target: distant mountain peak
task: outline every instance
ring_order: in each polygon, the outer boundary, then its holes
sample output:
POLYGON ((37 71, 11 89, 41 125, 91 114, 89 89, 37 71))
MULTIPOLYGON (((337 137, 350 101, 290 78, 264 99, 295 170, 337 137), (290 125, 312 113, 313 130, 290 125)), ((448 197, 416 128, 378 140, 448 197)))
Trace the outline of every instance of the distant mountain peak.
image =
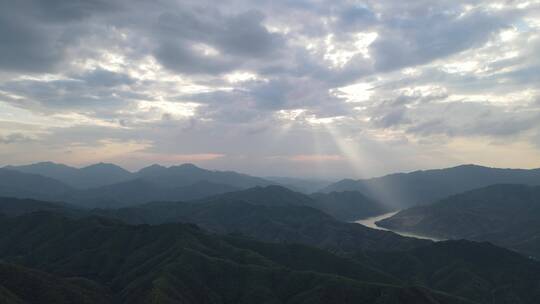
POLYGON ((138 173, 143 174, 154 173, 161 172, 167 169, 167 168, 158 164, 152 164, 152 165, 145 167, 139 170, 138 173))
POLYGON ((4 167, 7 168, 16 168, 14 169, 23 168, 61 168, 72 169, 76 169, 76 168, 63 164, 57 163, 50 161, 42 161, 44 162, 39 162, 26 165, 15 166, 11 165, 4 167))
POLYGON ((271 191, 291 193, 296 193, 296 192, 286 187, 279 185, 270 185, 266 186, 258 186, 254 188, 257 189, 261 189, 265 191, 271 191))
POLYGON ((186 168, 196 168, 200 169, 199 167, 192 163, 185 163, 180 165, 177 167, 186 168))
POLYGON ((472 169, 479 168, 486 169, 490 169, 490 167, 483 166, 475 164, 464 164, 456 166, 455 166, 449 169, 455 168, 453 169, 460 168, 468 168, 472 169))
POLYGON ((125 169, 117 165, 110 163, 99 162, 99 163, 94 164, 81 168, 81 170, 96 169, 109 169, 125 171, 128 172, 125 169))
POLYGON ((199 167, 194 164, 190 163, 184 163, 184 164, 173 166, 168 169, 176 169, 188 171, 208 171, 204 169, 199 167))

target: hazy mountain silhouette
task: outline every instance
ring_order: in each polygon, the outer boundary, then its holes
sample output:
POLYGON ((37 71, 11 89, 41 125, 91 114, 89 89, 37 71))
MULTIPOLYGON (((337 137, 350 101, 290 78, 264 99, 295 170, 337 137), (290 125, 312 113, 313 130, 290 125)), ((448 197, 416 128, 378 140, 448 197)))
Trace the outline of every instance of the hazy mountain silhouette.
POLYGON ((376 178, 361 180, 354 180, 346 179, 326 187, 323 192, 355 190, 397 209, 409 207, 420 204, 427 204, 454 194, 494 184, 508 183, 517 184, 540 185, 540 169, 525 170, 521 169, 505 169, 491 168, 473 165, 465 165, 456 167, 444 169, 417 171, 409 173, 398 173, 376 178))
POLYGON ((229 201, 245 201, 255 205, 278 206, 309 206, 320 210, 342 221, 351 221, 372 216, 380 215, 389 211, 389 209, 381 204, 355 191, 327 193, 316 193, 309 196, 289 189, 285 187, 273 185, 265 187, 256 187, 245 190, 226 193, 205 198, 201 200, 206 202, 213 201, 218 201, 222 202, 229 201))
POLYGON ((540 200, 540 187, 501 184, 486 187, 451 196, 430 205, 414 207, 400 212, 392 217, 377 223, 383 227, 396 230, 407 231, 449 239, 467 239, 492 242, 498 245, 513 249, 540 258, 540 200))
POLYGON ((266 186, 274 183, 264 179, 231 171, 213 171, 200 168, 192 164, 185 164, 177 166, 165 167, 157 165, 153 165, 142 169, 135 174, 136 177, 164 187, 174 187, 187 186, 202 181, 206 181, 212 183, 228 185, 236 188, 243 189, 258 186, 266 186))
POLYGON ((158 165, 152 165, 133 173, 113 164, 100 163, 88 166, 80 169, 60 164, 49 162, 43 162, 34 164, 22 166, 7 166, 4 168, 25 173, 37 174, 54 179, 76 188, 95 188, 99 187, 137 179, 142 179, 160 186, 173 188, 192 185, 198 182, 205 181, 212 183, 227 185, 240 189, 269 185, 275 183, 264 179, 231 171, 213 171, 200 168, 192 164, 184 164, 176 166, 166 167, 158 165))
POLYGON ((361 249, 386 250, 395 249, 408 249, 423 244, 428 241, 400 237, 394 233, 366 228, 361 225, 341 222, 321 211, 317 201, 307 196, 279 186, 268 186, 227 193, 187 203, 181 202, 155 202, 129 208, 124 208, 117 210, 94 210, 97 215, 116 218, 131 224, 159 224, 177 222, 187 222, 196 224, 208 230, 220 233, 237 233, 265 241, 302 243, 342 252, 349 252, 361 249))
POLYGON ((302 178, 280 177, 273 176, 271 177, 264 177, 265 179, 286 187, 292 190, 308 194, 315 192, 331 184, 332 182, 328 180, 302 178))
POLYGON ((30 198, 46 200, 58 200, 74 190, 73 188, 54 179, 35 174, 28 174, 6 169, 0 169, 0 196, 24 198, 30 198))
POLYGON ((97 207, 110 208, 116 208, 154 201, 172 201, 191 200, 213 195, 247 188, 253 185, 268 185, 272 183, 260 178, 229 171, 213 171, 202 169, 191 164, 185 164, 168 168, 156 165, 145 168, 136 173, 131 173, 115 165, 101 163, 79 169, 49 162, 45 162, 27 166, 5 167, 10 169, 0 169, 0 196, 48 200, 63 201, 91 208, 97 207), (89 187, 98 184, 103 185, 98 187, 89 187))
POLYGON ((80 169, 60 164, 49 162, 43 162, 34 164, 22 166, 8 166, 4 168, 25 173, 37 174, 55 179, 76 188, 86 188, 97 187, 120 182, 133 178, 132 173, 118 166, 112 164, 100 163, 88 166, 80 169))
POLYGON ((222 184, 217 184, 205 181, 200 181, 190 185, 172 188, 164 187, 142 179, 137 179, 95 188, 83 189, 75 189, 54 179, 35 174, 29 174, 0 168, 0 197, 26 198, 51 201, 62 201, 83 207, 92 208, 98 207, 105 208, 117 208, 155 201, 168 201, 191 200, 226 192, 238 190, 238 188, 222 184))
POLYGON ((190 185, 175 187, 167 187, 161 186, 143 179, 136 179, 128 181, 101 187, 72 192, 71 195, 65 198, 66 201, 82 206, 93 208, 119 208, 128 206, 132 206, 148 202, 157 201, 177 201, 192 200, 227 192, 239 190, 239 189, 229 185, 212 183, 207 181, 200 181, 190 185))
POLYGON ((383 214, 393 210, 389 207, 368 197, 357 191, 344 191, 342 192, 318 193, 311 194, 311 197, 316 200, 318 208, 338 219, 345 221, 354 221, 359 219, 371 217, 383 214))

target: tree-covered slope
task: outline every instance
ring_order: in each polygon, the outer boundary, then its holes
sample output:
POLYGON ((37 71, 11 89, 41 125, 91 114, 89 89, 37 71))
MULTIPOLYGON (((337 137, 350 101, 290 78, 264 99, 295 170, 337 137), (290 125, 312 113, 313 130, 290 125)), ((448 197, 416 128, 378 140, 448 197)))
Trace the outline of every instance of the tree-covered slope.
POLYGON ((378 268, 412 284, 419 285, 443 291, 482 303, 503 303, 507 304, 520 303, 536 303, 540 295, 540 263, 509 250, 498 247, 491 244, 462 240, 458 241, 447 241, 433 243, 427 246, 416 248, 406 252, 375 252, 367 254, 378 268))
POLYGON ((311 197, 317 202, 316 207, 338 219, 345 221, 354 221, 383 214, 392 211, 392 208, 366 196, 357 191, 344 191, 340 192, 320 193, 311 194, 311 197))
POLYGON ((306 195, 281 186, 274 185, 263 187, 255 187, 240 191, 236 191, 217 195, 198 200, 198 202, 211 202, 242 201, 248 202, 255 205, 276 206, 309 206, 320 210, 328 214, 341 221, 352 221, 367 217, 379 215, 391 211, 389 208, 374 200, 367 197, 356 191, 350 191, 326 193, 317 193, 310 195, 306 195))
POLYGON ((31 174, 5 169, 0 169, 0 196, 7 197, 28 198, 46 200, 57 200, 73 190, 72 188, 54 179, 41 176, 42 175, 31 174))
POLYGON ((91 281, 81 278, 63 278, 17 265, 0 262, 0 303, 5 304, 37 304, 44 303, 67 304, 82 304, 113 303, 112 298, 108 290, 91 281))
POLYGON ((416 207, 401 211, 392 217, 377 223, 387 228, 424 234, 447 239, 459 239, 463 238, 472 240, 487 241, 534 256, 540 257, 540 199, 540 187, 535 187, 523 185, 493 185, 449 197, 430 205, 416 207))
POLYGON ((429 243, 429 241, 403 237, 391 232, 371 229, 358 224, 339 221, 317 209, 306 206, 279 205, 275 206, 254 204, 250 202, 234 200, 228 197, 224 200, 212 200, 207 202, 187 203, 151 203, 132 208, 125 208, 117 210, 93 210, 95 214, 118 219, 131 224, 156 224, 176 222, 185 222, 197 224, 205 229, 219 233, 237 233, 257 239, 272 242, 293 242, 306 244, 338 252, 352 252, 358 250, 404 250, 429 243))
MULTIPOLYGON (((55 277, 84 277, 109 290, 117 303, 434 303, 465 303, 466 301, 424 288, 402 287, 395 279, 345 259, 305 247, 300 249, 302 254, 295 254, 295 247, 284 248, 280 244, 269 245, 247 240, 234 240, 209 234, 193 226, 179 224, 130 226, 119 222, 96 218, 73 220, 51 213, 34 213, 14 218, 0 218, 0 257, 5 260, 52 273, 55 277), (317 257, 325 256, 324 261, 337 267, 323 266, 317 257), (285 256, 276 253, 292 252, 285 256), (374 282, 359 280, 372 278, 374 282), (347 264, 351 267, 338 266, 347 264)), ((96 301, 88 303, 106 303, 96 301)))

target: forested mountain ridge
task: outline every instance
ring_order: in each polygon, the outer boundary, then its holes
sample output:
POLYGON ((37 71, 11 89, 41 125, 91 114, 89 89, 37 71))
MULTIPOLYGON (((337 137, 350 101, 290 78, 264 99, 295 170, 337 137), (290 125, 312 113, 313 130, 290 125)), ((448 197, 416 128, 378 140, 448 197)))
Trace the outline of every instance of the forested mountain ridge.
POLYGON ((419 233, 447 239, 466 239, 482 241, 489 241, 495 244, 522 252, 522 253, 540 258, 540 209, 540 186, 501 184, 473 190, 446 198, 430 205, 420 206, 401 211, 392 217, 378 222, 380 226, 397 230, 419 233))
MULTIPOLYGON (((213 303, 259 303, 269 301, 276 303, 356 303, 360 302, 385 303, 467 303, 467 301, 427 289, 416 287, 403 287, 391 277, 339 257, 305 247, 300 248, 301 255, 294 254, 298 249, 277 244, 272 245, 246 240, 236 240, 210 235, 193 226, 179 224, 130 226, 117 222, 99 218, 69 219, 59 215, 40 212, 13 218, 0 218, 0 258, 63 277, 85 277, 91 280, 102 290, 110 290, 110 294, 101 295, 112 300, 87 301, 87 303, 213 303), (276 250, 291 253, 284 256, 273 254, 276 250), (385 283, 357 280, 353 278, 380 280, 385 283), (321 254, 330 267, 320 264, 321 254)), ((35 289, 29 293, 37 299, 44 299, 35 289)), ((75 303, 67 300, 57 303, 75 303)), ((6 303, 19 303, 14 300, 6 303)))

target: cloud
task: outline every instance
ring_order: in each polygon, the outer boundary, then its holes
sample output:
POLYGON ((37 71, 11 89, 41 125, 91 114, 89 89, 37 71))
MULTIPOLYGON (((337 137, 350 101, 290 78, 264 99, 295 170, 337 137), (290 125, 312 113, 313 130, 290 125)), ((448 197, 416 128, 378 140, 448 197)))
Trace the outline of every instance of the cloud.
POLYGON ((332 155, 324 154, 318 154, 306 155, 300 154, 302 155, 295 155, 287 158, 290 160, 296 162, 312 162, 319 163, 317 162, 337 161, 345 161, 344 157, 340 155, 330 154, 332 155))
POLYGON ((59 65, 67 59, 67 49, 78 41, 77 36, 83 33, 78 25, 84 20, 90 18, 93 14, 102 13, 113 10, 117 6, 105 1, 97 0, 84 1, 80 0, 72 1, 55 0, 51 1, 25 0, 14 3, 4 2, 0 3, 0 39, 2 43, 0 47, 0 68, 4 70, 30 72, 47 72, 55 70, 59 65))
POLYGON ((155 30, 158 45, 155 54, 157 59, 167 68, 182 73, 202 73, 209 74, 222 73, 245 67, 250 68, 249 61, 255 59, 264 59, 273 55, 284 46, 284 39, 278 34, 270 33, 262 23, 265 15, 255 10, 232 15, 225 15, 216 9, 184 7, 179 13, 165 13, 160 16, 155 30))
POLYGON ((0 136, 0 144, 11 144, 23 142, 31 140, 31 138, 30 138, 25 135, 21 133, 14 133, 4 136, 0 136))
POLYGON ((132 84, 136 81, 128 75, 107 70, 98 68, 77 77, 78 80, 85 82, 87 86, 96 87, 113 87, 123 85, 128 85, 132 84))
POLYGON ((372 44, 371 49, 375 55, 376 69, 382 71, 389 71, 405 67, 427 63, 435 59, 442 58, 475 47, 482 46, 500 30, 509 26, 513 17, 510 12, 504 14, 481 10, 468 13, 458 12, 449 13, 439 11, 434 13, 424 12, 428 15, 413 19, 408 16, 389 21, 389 26, 384 28, 379 34, 380 38, 372 44))
POLYGON ((406 169, 427 164, 439 167, 456 162, 455 153, 467 150, 464 143, 479 142, 466 154, 470 157, 483 146, 493 150, 491 159, 507 150, 493 144, 503 142, 513 147, 538 147, 540 109, 538 105, 540 5, 539 1, 493 3, 489 1, 437 1, 419 0, 403 2, 380 0, 360 3, 348 1, 269 1, 229 0, 225 1, 161 0, 151 2, 119 0, 110 1, 25 0, 0 4, 0 102, 1 144, 9 151, 1 155, 6 159, 32 158, 26 151, 36 152, 35 159, 50 157, 45 151, 57 151, 70 146, 70 159, 79 161, 97 147, 113 158, 121 156, 113 150, 126 151, 130 166, 137 167, 146 162, 200 160, 217 167, 265 174, 271 170, 275 175, 309 173, 353 176, 406 169), (298 162, 278 156, 295 156, 298 162), (333 161, 334 156, 344 157, 344 161, 333 161), (122 150, 122 143, 131 148, 122 150))

